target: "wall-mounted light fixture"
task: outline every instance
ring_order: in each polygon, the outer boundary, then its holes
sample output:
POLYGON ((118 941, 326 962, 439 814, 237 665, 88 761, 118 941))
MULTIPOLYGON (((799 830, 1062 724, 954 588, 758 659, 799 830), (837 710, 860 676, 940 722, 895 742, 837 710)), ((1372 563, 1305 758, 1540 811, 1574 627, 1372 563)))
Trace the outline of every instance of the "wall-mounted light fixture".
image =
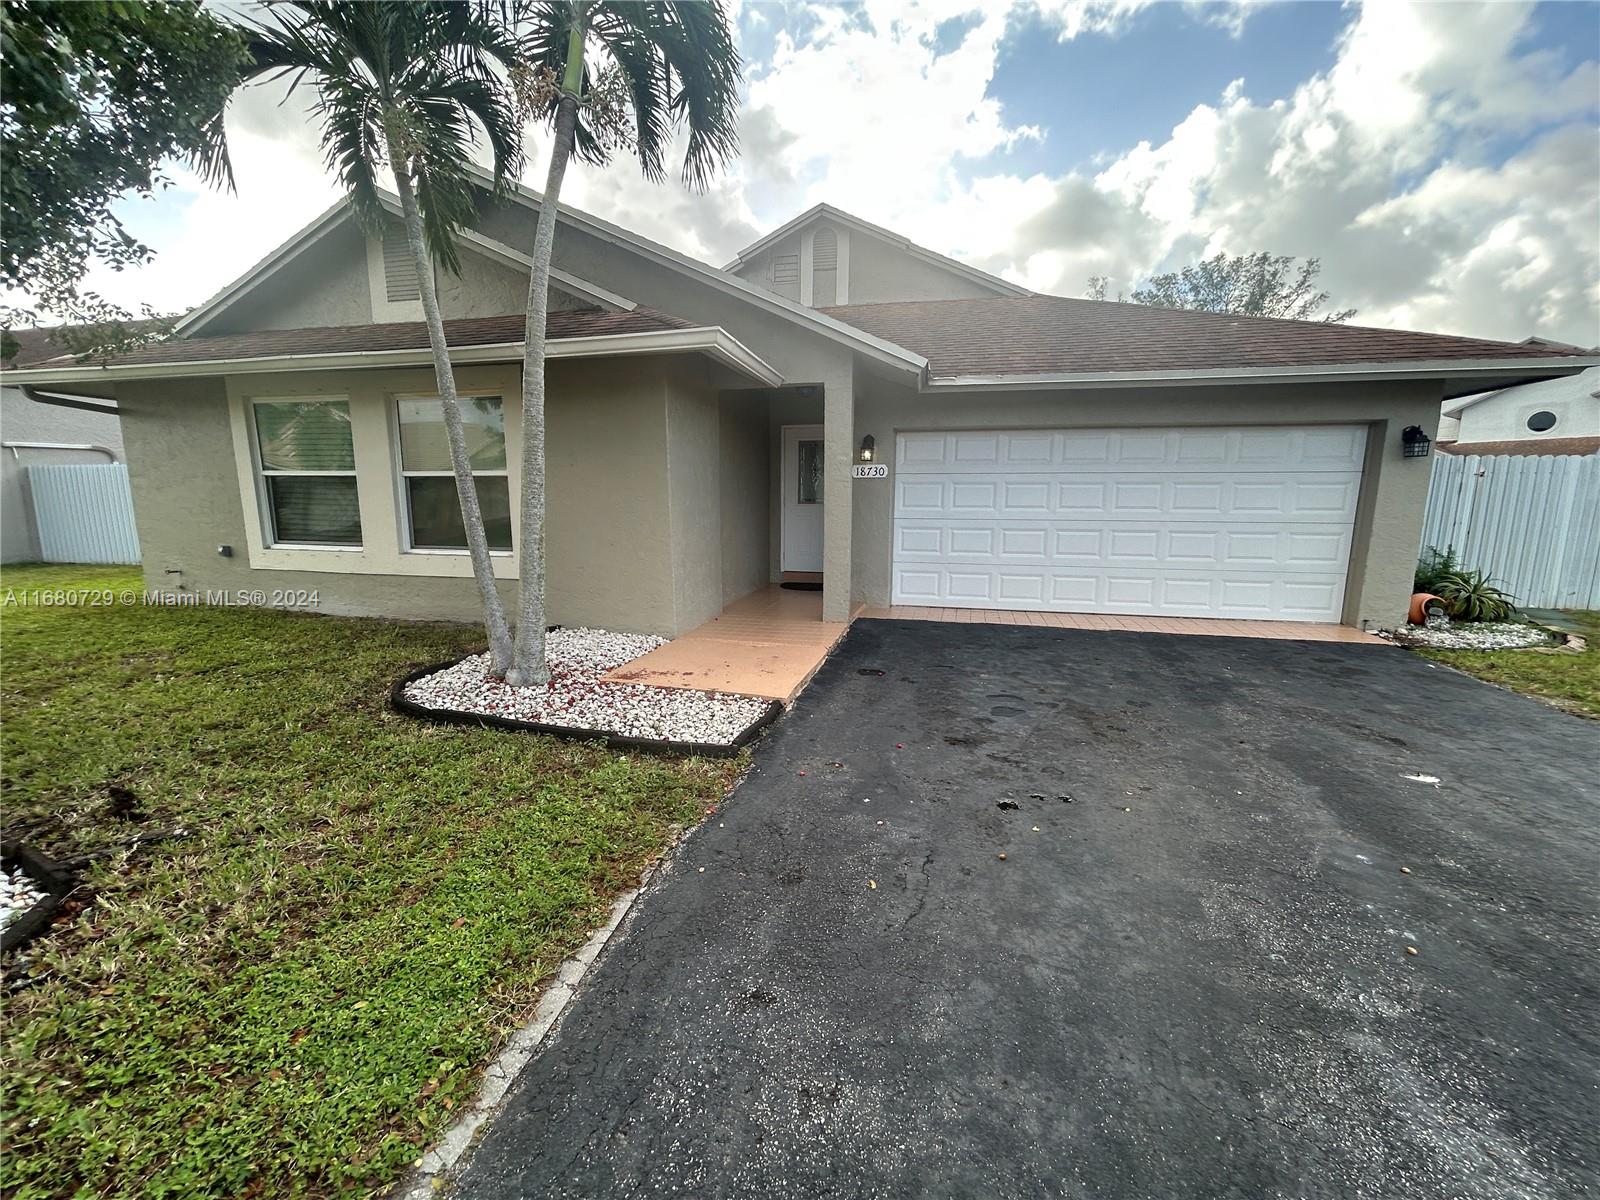
POLYGON ((1405 428, 1402 434, 1403 452, 1405 458, 1424 458, 1429 456, 1431 447, 1431 440, 1421 426, 1414 425, 1405 428))
POLYGON ((875 438, 869 434, 862 438, 859 454, 859 462, 864 463, 870 463, 875 461, 875 438))

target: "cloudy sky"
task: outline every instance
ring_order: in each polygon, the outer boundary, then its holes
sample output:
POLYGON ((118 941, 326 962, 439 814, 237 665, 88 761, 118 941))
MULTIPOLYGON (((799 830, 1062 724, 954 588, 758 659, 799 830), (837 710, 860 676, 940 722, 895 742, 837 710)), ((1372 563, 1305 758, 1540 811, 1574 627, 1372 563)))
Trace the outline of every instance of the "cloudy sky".
MULTIPOLYGON (((747 66, 742 158, 704 195, 646 184, 628 162, 568 174, 569 202, 720 266, 757 236, 822 200, 1040 291, 1081 296, 1089 275, 1109 275, 1113 293, 1217 251, 1319 256, 1334 303, 1359 309, 1356 322, 1511 339, 1535 334, 1588 344, 1600 342, 1600 4, 1149 3, 1145 0, 872 1, 862 4, 746 3, 734 10, 747 66)), ((239 99, 229 119, 239 194, 212 192, 179 169, 172 190, 121 209, 130 229, 159 251, 150 268, 91 279, 111 299, 176 311, 204 300, 335 200, 302 106, 272 89, 239 99)), ((537 145, 525 179, 540 187, 547 158, 537 145)))

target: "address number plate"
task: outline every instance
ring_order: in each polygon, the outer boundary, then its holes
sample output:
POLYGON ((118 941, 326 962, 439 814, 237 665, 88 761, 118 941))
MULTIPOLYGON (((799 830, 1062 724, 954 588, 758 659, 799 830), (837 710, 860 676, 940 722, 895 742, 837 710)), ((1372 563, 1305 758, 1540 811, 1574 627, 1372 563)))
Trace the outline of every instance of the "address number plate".
POLYGON ((887 464, 855 464, 852 468, 852 476, 856 479, 877 479, 886 478, 888 474, 887 464))

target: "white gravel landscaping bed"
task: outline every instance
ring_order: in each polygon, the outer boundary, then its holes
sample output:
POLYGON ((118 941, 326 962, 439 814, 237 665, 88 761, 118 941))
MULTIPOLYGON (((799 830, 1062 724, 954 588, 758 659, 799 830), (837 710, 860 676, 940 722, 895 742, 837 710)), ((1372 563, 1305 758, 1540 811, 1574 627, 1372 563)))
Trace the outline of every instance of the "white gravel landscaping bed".
POLYGON ((1444 649, 1497 650, 1553 645, 1551 637, 1542 630, 1532 626, 1511 622, 1485 623, 1442 624, 1432 623, 1426 626, 1411 626, 1390 632, 1394 640, 1404 645, 1444 649))
POLYGON ((19 871, 0 871, 0 929, 7 927, 46 895, 28 876, 19 871))
POLYGON ((769 701, 744 696, 648 685, 603 682, 599 676, 667 643, 662 638, 589 629, 560 629, 547 635, 547 660, 551 676, 548 685, 536 688, 514 688, 487 675, 488 655, 476 655, 406 685, 402 693, 409 702, 430 711, 468 713, 585 731, 598 731, 631 738, 727 746, 769 711, 769 701))

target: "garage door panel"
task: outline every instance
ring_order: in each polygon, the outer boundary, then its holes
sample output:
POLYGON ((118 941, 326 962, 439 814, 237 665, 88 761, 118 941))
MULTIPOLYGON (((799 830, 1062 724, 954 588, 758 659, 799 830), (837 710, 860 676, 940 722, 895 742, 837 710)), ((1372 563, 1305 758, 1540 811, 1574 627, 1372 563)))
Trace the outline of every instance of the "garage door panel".
POLYGON ((1225 470, 1231 473, 1299 471, 1361 471, 1367 438, 1366 427, 1306 427, 1195 428, 1115 430, 1030 430, 900 434, 895 465, 904 470, 936 470, 942 474, 992 471, 999 468, 1048 471, 1069 466, 1075 472, 1112 472, 1122 476, 1148 471, 1166 475, 1225 470))
POLYGON ((1340 615, 1366 439, 1364 427, 984 431, 899 435, 896 456, 893 598, 898 603, 1332 621, 1340 615))
POLYGON ((1220 576, 1148 569, 1074 570, 1060 565, 1030 569, 933 565, 918 569, 897 565, 895 573, 896 603, 995 608, 1017 611, 1105 612, 1137 615, 1210 617, 1328 622, 1336 620, 1344 585, 1319 577, 1279 576, 1263 573, 1220 576))
POLYGON ((1002 447, 1002 464, 1025 470, 1051 467, 1056 461, 1056 434, 1045 432, 1036 434, 1030 433, 1007 434, 1002 447))
POLYGON ((1172 526, 1154 522, 1089 525, 1075 523, 950 520, 943 522, 905 519, 895 524, 895 558, 910 563, 942 562, 965 566, 1058 563, 1135 567, 1164 565, 1181 570, 1224 569, 1343 572, 1351 544, 1349 527, 1330 524, 1307 526, 1236 525, 1225 530, 1172 526))
POLYGON ((1359 475, 1254 476, 1236 480, 1217 475, 1183 479, 1080 480, 1030 473, 1022 476, 993 470, 987 476, 959 475, 944 479, 920 473, 903 473, 895 480, 896 516, 1035 517, 1048 515, 1121 519, 1161 518, 1165 520, 1214 522, 1218 518, 1327 521, 1352 519, 1359 490, 1359 475))

